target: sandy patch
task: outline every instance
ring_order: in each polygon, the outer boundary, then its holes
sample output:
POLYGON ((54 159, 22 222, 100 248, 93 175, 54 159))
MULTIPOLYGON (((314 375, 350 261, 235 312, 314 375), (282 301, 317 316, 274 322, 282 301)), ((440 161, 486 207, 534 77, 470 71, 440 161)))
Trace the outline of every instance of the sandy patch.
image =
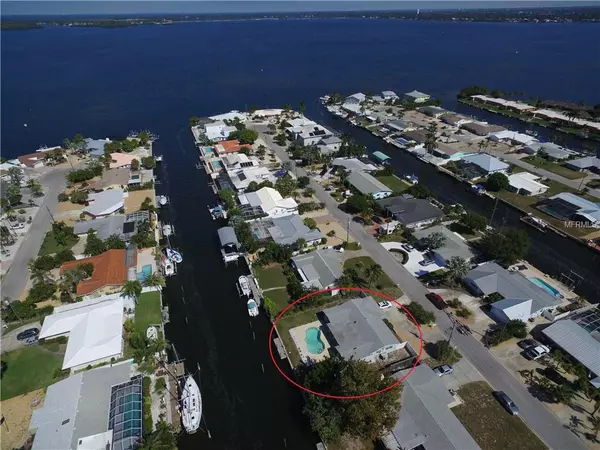
POLYGON ((32 392, 3 401, 0 404, 1 411, 7 422, 0 428, 0 448, 8 450, 21 447, 30 436, 29 429, 29 425, 33 410, 40 408, 43 404, 45 394, 43 388, 32 392), (9 432, 7 433, 7 424, 9 432))
POLYGON ((146 190, 128 192, 128 196, 124 198, 125 211, 128 213, 139 211, 141 205, 147 196, 151 199, 155 198, 154 197, 154 192, 151 188, 146 190))
POLYGON ((56 209, 56 214, 72 213, 73 212, 77 210, 78 214, 82 212, 85 207, 85 205, 76 204, 69 201, 65 202, 59 202, 56 209))

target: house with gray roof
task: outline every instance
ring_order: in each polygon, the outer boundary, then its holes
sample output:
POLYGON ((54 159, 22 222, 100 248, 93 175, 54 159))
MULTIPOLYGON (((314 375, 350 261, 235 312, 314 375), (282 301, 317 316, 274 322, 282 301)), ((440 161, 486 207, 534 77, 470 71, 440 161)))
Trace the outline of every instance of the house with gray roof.
POLYGON ((83 210, 84 213, 96 218, 106 216, 114 213, 124 207, 124 193, 122 189, 118 188, 113 189, 110 189, 97 193, 89 195, 88 204, 83 210))
POLYGON ((440 233, 444 236, 445 240, 444 244, 440 247, 432 250, 436 264, 441 267, 444 267, 451 258, 458 257, 470 262, 470 260, 475 256, 475 254, 466 240, 443 225, 439 225, 417 231, 414 234, 415 238, 421 240, 432 235, 434 233, 440 233))
MULTIPOLYGON (((343 266, 340 254, 334 250, 330 249, 322 249, 299 255, 292 258, 292 264, 301 278, 304 287, 322 289, 335 287, 338 279, 342 276, 343 266)), ((338 291, 332 291, 335 295, 338 291)))
POLYGON ((466 130, 479 136, 489 136, 491 133, 503 131, 506 129, 500 125, 496 125, 478 122, 469 122, 462 125, 461 124, 461 128, 466 130))
POLYGON ((344 103, 357 105, 365 101, 367 96, 363 93, 358 92, 347 97, 346 98, 344 102, 344 103))
POLYGON ((528 154, 533 155, 539 154, 555 160, 563 160, 567 159, 572 156, 578 154, 573 151, 551 142, 532 142, 524 147, 523 151, 528 154))
POLYGON ((360 193, 365 195, 369 195, 375 199, 381 199, 392 195, 393 191, 387 186, 368 173, 353 171, 347 178, 349 183, 360 193))
POLYGON ((291 215, 279 218, 267 219, 250 223, 254 236, 259 240, 271 240, 280 245, 292 245, 302 238, 305 241, 307 246, 319 245, 324 237, 318 228, 311 229, 303 223, 303 218, 298 215, 291 215))
POLYGON ((385 100, 394 100, 398 99, 398 96, 394 91, 388 90, 384 91, 382 91, 382 98, 385 100))
POLYGON ((481 176, 487 176, 493 173, 506 173, 510 166, 497 158, 487 154, 481 153, 464 156, 461 160, 461 165, 466 166, 470 169, 473 169, 475 173, 481 176))
POLYGON ((565 164, 569 169, 577 171, 588 170, 598 173, 600 173, 600 157, 594 156, 587 156, 589 157, 580 158, 569 161, 568 160, 565 164))
POLYGON ((340 157, 336 158, 332 161, 332 166, 339 166, 351 172, 357 171, 364 172, 372 172, 377 170, 376 166, 372 164, 367 164, 356 158, 340 157))
POLYGON ((550 293, 550 289, 543 288, 537 279, 530 279, 518 272, 510 272, 496 263, 491 262, 480 265, 469 272, 463 282, 477 295, 486 296, 497 292, 504 298, 492 304, 490 313, 495 320, 502 323, 512 320, 520 320, 524 321, 539 316, 545 311, 550 311, 562 304, 564 300, 560 294, 550 293))
POLYGON ((129 240, 137 231, 138 225, 143 222, 149 222, 149 211, 137 211, 137 212, 124 215, 118 215, 103 217, 97 219, 74 222, 74 234, 79 235, 85 235, 91 230, 95 230, 97 237, 103 240, 112 235, 117 235, 124 240, 129 240))
POLYGON ((405 378, 401 398, 401 407, 396 424, 381 440, 385 447, 390 450, 480 450, 479 446, 450 409, 460 404, 449 391, 441 379, 425 364, 420 364, 407 378, 408 370, 400 372, 393 376, 397 379, 405 378))
POLYGON ((430 95, 414 90, 412 91, 404 94, 404 99, 411 102, 418 103, 423 103, 427 101, 431 98, 430 95))
POLYGON ((396 120, 391 120, 387 122, 385 122, 383 126, 387 128, 391 131, 401 132, 406 131, 410 131, 408 130, 414 129, 414 126, 410 123, 404 120, 398 119, 394 119, 396 120))
POLYGON ((142 376, 131 377, 131 365, 128 361, 110 366, 106 366, 75 374, 48 387, 43 406, 33 412, 29 428, 35 434, 32 450, 80 449, 94 449, 129 450, 134 448, 142 437, 143 395, 142 376))
POLYGON ((385 210, 388 216, 401 223, 406 227, 411 228, 420 228, 430 224, 436 220, 444 216, 444 212, 426 199, 419 199, 406 194, 404 195, 392 197, 377 201, 377 204, 385 210))
POLYGON ((600 203, 596 203, 583 198, 575 194, 563 192, 547 199, 537 207, 542 211, 552 216, 562 220, 569 220, 588 223, 594 226, 600 224, 600 203))
POLYGON ((374 299, 369 296, 349 300, 342 304, 322 311, 324 333, 335 352, 344 359, 353 359, 374 363, 380 360, 386 360, 392 353, 405 347, 406 342, 400 342, 383 321, 383 316, 380 309, 374 299))
POLYGON ((340 138, 336 136, 330 136, 323 138, 318 142, 317 146, 320 153, 324 155, 331 154, 336 152, 340 149, 342 142, 340 138))
POLYGON ((418 111, 431 117, 438 118, 447 113, 448 113, 448 111, 440 107, 436 106, 425 106, 423 107, 417 108, 417 112, 418 111))
POLYGON ((85 141, 87 150, 91 157, 98 158, 104 155, 105 145, 112 142, 111 140, 107 139, 96 139, 87 138, 85 141))

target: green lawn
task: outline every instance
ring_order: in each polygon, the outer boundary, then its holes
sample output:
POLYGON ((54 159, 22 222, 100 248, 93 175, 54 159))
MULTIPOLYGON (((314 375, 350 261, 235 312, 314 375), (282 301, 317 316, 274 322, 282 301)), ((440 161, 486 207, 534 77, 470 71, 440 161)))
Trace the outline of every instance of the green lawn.
POLYGON ((587 174, 584 172, 577 172, 570 169, 559 163, 555 163, 548 160, 539 156, 530 156, 522 159, 522 161, 526 162, 535 166, 542 169, 552 172, 565 178, 572 180, 584 178, 587 174))
POLYGON ((7 368, 2 377, 1 401, 7 399, 33 391, 47 386, 60 380, 53 378, 55 370, 61 368, 64 354, 50 351, 51 350, 56 350, 58 346, 51 347, 40 345, 36 345, 27 347, 2 355, 2 361, 7 364, 7 368))
POLYGON ((144 335, 149 325, 154 325, 161 324, 160 293, 161 292, 155 291, 140 294, 135 310, 135 327, 136 331, 144 335))
POLYGON ((395 194, 404 192, 412 186, 410 185, 394 175, 389 176, 380 176, 376 177, 378 180, 387 186, 392 189, 395 194))
POLYGON ((388 295, 394 298, 402 297, 402 292, 384 271, 378 279, 371 283, 369 283, 365 275, 364 275, 366 268, 376 263, 368 256, 360 256, 362 257, 357 257, 346 260, 344 264, 344 268, 358 266, 359 273, 365 284, 366 289, 379 290, 388 295))
POLYGON ((38 256, 42 256, 59 252, 59 251, 72 248, 79 240, 79 238, 75 237, 67 239, 66 245, 59 245, 55 240, 53 232, 48 232, 45 236, 44 240, 40 249, 38 256))
POLYGON ((287 351, 293 366, 300 364, 300 356, 289 332, 289 330, 298 326, 318 320, 315 311, 311 310, 305 311, 292 313, 294 314, 287 313, 277 322, 277 328, 279 335, 287 351))
POLYGON ((463 386, 458 390, 458 394, 465 403, 452 409, 453 412, 483 450, 502 450, 509 449, 532 450, 542 450, 547 448, 521 419, 515 416, 511 416, 498 402, 492 395, 492 390, 486 382, 473 382, 463 386))
POLYGON ((283 268, 278 264, 271 266, 267 268, 257 267, 255 269, 255 274, 261 289, 263 290, 272 288, 285 287, 287 284, 287 278, 283 272, 283 268))

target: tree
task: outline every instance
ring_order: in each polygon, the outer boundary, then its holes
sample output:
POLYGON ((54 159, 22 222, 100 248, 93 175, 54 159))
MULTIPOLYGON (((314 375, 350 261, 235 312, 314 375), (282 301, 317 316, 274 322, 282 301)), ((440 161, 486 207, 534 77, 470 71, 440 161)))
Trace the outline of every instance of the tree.
POLYGON ((433 192, 428 188, 422 184, 417 184, 412 186, 406 191, 410 194, 417 198, 423 199, 427 199, 435 197, 434 196, 433 192))
POLYGON ((265 311, 266 311, 270 319, 273 319, 277 316, 278 310, 277 304, 270 298, 268 297, 264 297, 263 302, 263 307, 265 311))
POLYGON ((160 289, 165 286, 165 281, 163 277, 158 273, 155 272, 146 277, 144 281, 144 286, 149 287, 157 287, 160 289))
POLYGON ((551 392, 554 398, 555 402, 565 404, 569 404, 573 399, 575 395, 575 392, 572 387, 568 384, 562 384, 558 385, 555 385, 551 392))
POLYGON ((405 307, 412 315, 419 325, 427 325, 435 322, 435 316, 433 312, 428 311, 420 304, 415 302, 411 302, 405 307))
POLYGON ((235 193, 232 188, 225 188, 227 189, 222 189, 218 191, 218 196, 220 200, 225 206, 228 210, 233 208, 236 206, 235 193))
POLYGON ((443 364, 454 364, 462 359, 462 355, 453 347, 445 340, 440 340, 434 343, 433 351, 433 355, 436 360, 443 364))
POLYGON ((189 122, 191 126, 197 126, 200 121, 200 119, 196 116, 192 116, 189 118, 189 122))
POLYGON ((301 100, 299 103, 298 111, 303 115, 304 114, 306 109, 306 105, 304 101, 301 100))
POLYGON ((472 232, 485 229, 487 225, 487 220, 484 216, 474 213, 467 213, 461 217, 459 223, 466 227, 472 232))
POLYGON ((310 181, 309 177, 305 176, 303 176, 298 178, 298 187, 302 189, 304 189, 308 187, 310 183, 310 181))
POLYGON ((138 171, 140 168, 140 163, 138 159, 133 159, 130 164, 130 169, 133 171, 138 171))
POLYGON ((80 204, 84 204, 87 202, 88 198, 88 192, 84 190, 76 190, 71 193, 70 197, 70 201, 73 203, 80 204))
POLYGON ((10 167, 7 172, 10 179, 10 183, 19 187, 23 178, 23 172, 21 168, 17 167, 10 167))
POLYGON ((480 244, 481 249, 491 258, 498 259, 506 265, 513 264, 525 256, 529 248, 529 237, 525 231, 513 228, 503 228, 505 229, 495 230, 488 233, 481 239, 480 244))
POLYGON ((151 156, 147 156, 149 157, 142 157, 141 160, 141 165, 146 169, 153 169, 156 167, 156 163, 153 157, 151 156))
POLYGON ((495 172, 488 176, 486 184, 488 190, 495 192, 502 190, 506 190, 509 186, 509 182, 508 177, 504 174, 499 172, 495 172))
POLYGON ((36 266, 35 262, 32 258, 28 263, 28 267, 30 272, 29 276, 32 281, 34 285, 54 282, 52 274, 47 270, 42 269, 36 266))
POLYGON ((297 185, 296 181, 288 175, 278 178, 275 183, 275 188, 283 197, 287 197, 291 196, 296 189, 297 185))
POLYGON ((32 178, 31 178, 27 181, 26 185, 30 190, 32 195, 36 197, 41 196, 39 195, 43 194, 43 190, 41 184, 36 180, 32 178))
POLYGON ((121 289, 121 296, 124 297, 129 296, 134 298, 137 303, 137 298, 141 295, 142 291, 142 286, 140 282, 136 280, 127 280, 123 285, 121 289))
POLYGON ((254 130, 248 129, 244 129, 242 130, 238 130, 231 132, 228 138, 231 139, 236 139, 242 144, 247 144, 252 145, 258 138, 258 132, 254 130))
MULTIPOLYGON (((308 416, 311 428, 327 442, 337 443, 342 435, 346 434, 359 438, 372 441, 382 436, 396 423, 400 405, 401 385, 375 396, 356 400, 336 400, 308 394, 303 412, 308 416)), ((302 366, 299 370, 299 379, 302 384, 312 390, 342 396, 367 394, 383 389, 393 384, 394 380, 388 375, 382 375, 376 367, 363 361, 347 360, 337 357, 332 357, 311 365, 302 366)))
POLYGON ((84 254, 90 256, 96 256, 101 254, 106 251, 106 245, 101 239, 97 237, 95 230, 91 230, 87 232, 87 237, 86 244, 84 250, 84 254))
POLYGON ((126 248, 126 244, 124 240, 118 235, 117 234, 113 234, 108 237, 104 242, 105 248, 106 250, 115 249, 124 249, 126 248))
POLYGON ((383 271, 382 267, 378 264, 372 264, 366 268, 364 272, 367 279, 370 285, 372 285, 380 278, 383 273, 383 271))
POLYGON ((86 271, 79 266, 75 268, 64 272, 59 285, 59 289, 61 292, 61 299, 66 298, 69 302, 73 302, 74 295, 76 291, 77 286, 79 282, 88 277, 86 271))
POLYGON ((316 229, 317 228, 317 224, 315 220, 307 217, 303 221, 304 225, 305 225, 312 230, 316 229))
POLYGON ((138 132, 137 138, 139 139, 140 143, 140 145, 145 147, 149 142, 150 136, 149 138, 149 133, 146 131, 144 130, 139 133, 138 132))
POLYGON ((436 149, 437 145, 436 135, 437 131, 437 124, 434 122, 432 122, 427 129, 425 143, 424 142, 425 147, 429 154, 430 153, 431 153, 436 149))
POLYGON ((11 205, 19 204, 21 201, 22 197, 20 185, 16 184, 12 184, 8 186, 7 186, 5 190, 5 195, 8 202, 11 205))
MULTIPOLYGON (((343 269, 342 275, 337 281, 338 286, 343 287, 358 287, 363 286, 364 282, 356 266, 351 266, 343 269)), ((348 295, 352 294, 352 291, 342 291, 342 295, 348 295)))
POLYGON ((461 280, 465 278, 470 269, 469 263, 463 258, 457 256, 453 256, 446 264, 446 268, 451 277, 456 280, 461 280))
POLYGON ((373 209, 374 199, 369 195, 355 194, 347 199, 346 204, 352 211, 363 214, 373 209))
POLYGON ((446 237, 443 233, 439 232, 435 232, 421 239, 421 242, 428 248, 434 250, 439 248, 443 246, 446 242, 446 237))
POLYGON ((140 444, 135 446, 136 450, 177 450, 177 433, 173 426, 163 421, 159 421, 155 426, 155 430, 148 434, 145 434, 140 444))

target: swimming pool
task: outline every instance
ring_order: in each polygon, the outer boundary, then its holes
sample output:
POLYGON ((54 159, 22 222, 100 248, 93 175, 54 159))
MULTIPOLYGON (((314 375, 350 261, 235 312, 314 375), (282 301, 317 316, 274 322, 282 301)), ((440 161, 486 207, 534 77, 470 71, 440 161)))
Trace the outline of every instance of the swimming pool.
POLYGON ((214 155, 214 149, 210 147, 203 147, 202 149, 202 153, 205 155, 214 155))
POLYGON ((146 280, 152 273, 152 266, 150 265, 145 265, 142 267, 142 271, 137 273, 137 277, 138 281, 142 282, 146 280))
POLYGON ((315 327, 311 327, 306 330, 305 335, 305 342, 307 346, 307 349, 310 354, 316 355, 320 354, 324 351, 325 347, 321 339, 321 333, 320 329, 315 327))
POLYGON ((558 297, 561 295, 560 292, 540 278, 534 277, 530 277, 529 281, 543 289, 551 295, 558 297))

